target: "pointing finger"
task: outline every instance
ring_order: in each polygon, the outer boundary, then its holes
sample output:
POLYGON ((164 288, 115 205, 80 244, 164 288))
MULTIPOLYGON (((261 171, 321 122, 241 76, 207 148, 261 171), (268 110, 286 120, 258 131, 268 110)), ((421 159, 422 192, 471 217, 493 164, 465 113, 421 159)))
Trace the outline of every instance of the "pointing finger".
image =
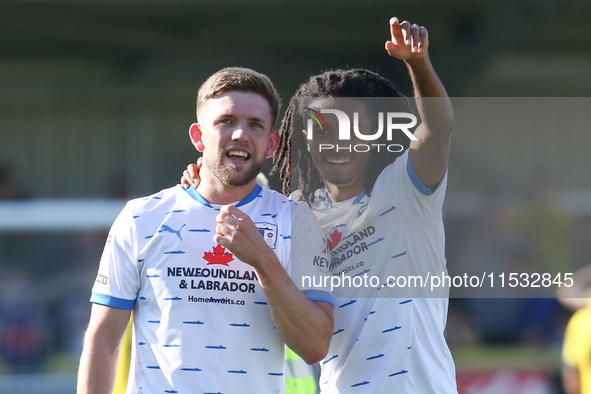
POLYGON ((402 45, 404 42, 404 36, 399 22, 397 18, 395 17, 394 17, 390 19, 390 25, 391 39, 392 43, 399 45, 402 45))

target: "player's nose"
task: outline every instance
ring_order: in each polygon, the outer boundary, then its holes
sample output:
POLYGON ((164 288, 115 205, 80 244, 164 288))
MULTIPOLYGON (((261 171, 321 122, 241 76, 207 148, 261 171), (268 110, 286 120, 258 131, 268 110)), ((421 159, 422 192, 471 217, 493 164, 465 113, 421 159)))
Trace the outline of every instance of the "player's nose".
POLYGON ((239 123, 238 123, 236 128, 233 130, 232 135, 232 140, 239 140, 243 141, 249 139, 249 135, 247 126, 245 123, 241 122, 239 123))

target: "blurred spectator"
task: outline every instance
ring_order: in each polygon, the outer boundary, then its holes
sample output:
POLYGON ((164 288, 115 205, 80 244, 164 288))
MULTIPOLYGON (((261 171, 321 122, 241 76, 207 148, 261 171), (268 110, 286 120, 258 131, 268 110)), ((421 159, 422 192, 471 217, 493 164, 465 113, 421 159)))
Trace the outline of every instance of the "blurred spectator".
POLYGON ((0 162, 0 200, 18 199, 25 198, 19 191, 14 179, 12 168, 8 165, 0 162))
MULTIPOLYGON (((525 268, 523 258, 523 244, 518 235, 511 226, 509 211, 505 202, 498 195, 490 199, 485 205, 481 215, 477 220, 458 262, 449 270, 452 275, 475 275, 479 277, 484 273, 494 273, 495 277, 502 273, 513 272, 523 272, 525 268)), ((462 293, 457 295, 464 298, 458 300, 459 307, 463 312, 478 338, 487 343, 515 343, 522 339, 529 324, 527 320, 529 305, 529 299, 519 298, 516 289, 508 288, 491 287, 486 281, 482 288, 477 289, 478 295, 492 298, 474 298, 475 293, 462 293)))
MULTIPOLYGON (((573 264, 573 245, 571 245, 572 221, 563 209, 557 197, 557 188, 554 180, 548 172, 539 170, 531 177, 532 181, 528 191, 527 201, 518 208, 514 217, 514 224, 525 242, 527 263, 530 267, 530 273, 550 274, 553 281, 559 275, 560 280, 564 278, 564 273, 572 272, 573 264)), ((529 334, 535 335, 543 342, 554 341, 559 342, 567 318, 565 312, 555 298, 554 290, 544 287, 540 287, 536 298, 531 300, 529 317, 535 331, 529 334)))
POLYGON ((522 235, 527 247, 527 256, 534 272, 551 274, 553 279, 559 273, 572 272, 572 247, 570 243, 572 226, 572 220, 563 210, 556 198, 556 186, 552 178, 545 172, 540 172, 532 177, 533 181, 528 192, 528 200, 518 208, 514 218, 515 225, 522 235))
POLYGON ((21 373, 40 372, 45 358, 45 343, 47 325, 43 309, 31 290, 34 286, 24 270, 15 270, 4 275, 0 285, 2 289, 0 301, 0 356, 8 365, 12 373, 21 373))
POLYGON ((131 195, 131 187, 127 176, 123 174, 119 174, 111 178, 108 189, 108 196, 111 198, 126 200, 130 199, 131 195))
POLYGON ((59 307, 58 316, 58 322, 60 330, 58 331, 61 347, 59 350, 63 351, 68 355, 77 359, 81 355, 84 334, 90 315, 90 310, 85 299, 88 294, 73 291, 66 295, 59 307))

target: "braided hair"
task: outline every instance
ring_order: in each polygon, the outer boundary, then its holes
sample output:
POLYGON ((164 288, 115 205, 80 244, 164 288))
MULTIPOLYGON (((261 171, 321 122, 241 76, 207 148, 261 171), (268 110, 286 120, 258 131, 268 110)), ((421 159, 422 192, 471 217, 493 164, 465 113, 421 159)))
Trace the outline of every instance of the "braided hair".
MULTIPOLYGON (((339 69, 325 72, 319 75, 313 76, 305 83, 300 86, 290 102, 280 128, 280 141, 279 146, 274 156, 274 167, 270 173, 279 172, 282 183, 282 192, 287 196, 291 190, 292 171, 294 168, 299 181, 299 189, 305 199, 309 202, 313 202, 315 190, 324 187, 324 180, 312 161, 312 157, 308 150, 304 136, 299 131, 303 129, 303 118, 300 114, 301 109, 309 104, 306 100, 310 101, 315 98, 324 97, 399 97, 404 99, 396 101, 403 107, 398 109, 406 112, 411 111, 407 99, 394 87, 392 83, 376 73, 365 69, 355 69, 343 70, 339 69)), ((370 195, 377 178, 384 168, 395 160, 402 153, 376 154, 372 152, 365 182, 366 193, 370 195)), ((393 141, 386 141, 387 133, 383 133, 376 143, 395 143, 403 146, 405 151, 409 145, 409 139, 402 137, 395 133, 393 141)))

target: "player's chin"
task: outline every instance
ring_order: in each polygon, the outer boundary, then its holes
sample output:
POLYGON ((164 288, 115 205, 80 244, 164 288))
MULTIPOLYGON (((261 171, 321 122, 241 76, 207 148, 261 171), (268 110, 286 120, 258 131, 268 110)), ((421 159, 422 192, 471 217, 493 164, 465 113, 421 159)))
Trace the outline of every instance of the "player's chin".
POLYGON ((255 179, 258 175, 258 171, 256 171, 252 168, 250 168, 246 171, 239 171, 235 170, 232 175, 228 177, 228 185, 238 187, 247 185, 255 179))
POLYGON ((345 186, 349 185, 352 181, 351 177, 348 172, 329 171, 324 174, 322 174, 324 179, 328 182, 336 186, 345 186))

